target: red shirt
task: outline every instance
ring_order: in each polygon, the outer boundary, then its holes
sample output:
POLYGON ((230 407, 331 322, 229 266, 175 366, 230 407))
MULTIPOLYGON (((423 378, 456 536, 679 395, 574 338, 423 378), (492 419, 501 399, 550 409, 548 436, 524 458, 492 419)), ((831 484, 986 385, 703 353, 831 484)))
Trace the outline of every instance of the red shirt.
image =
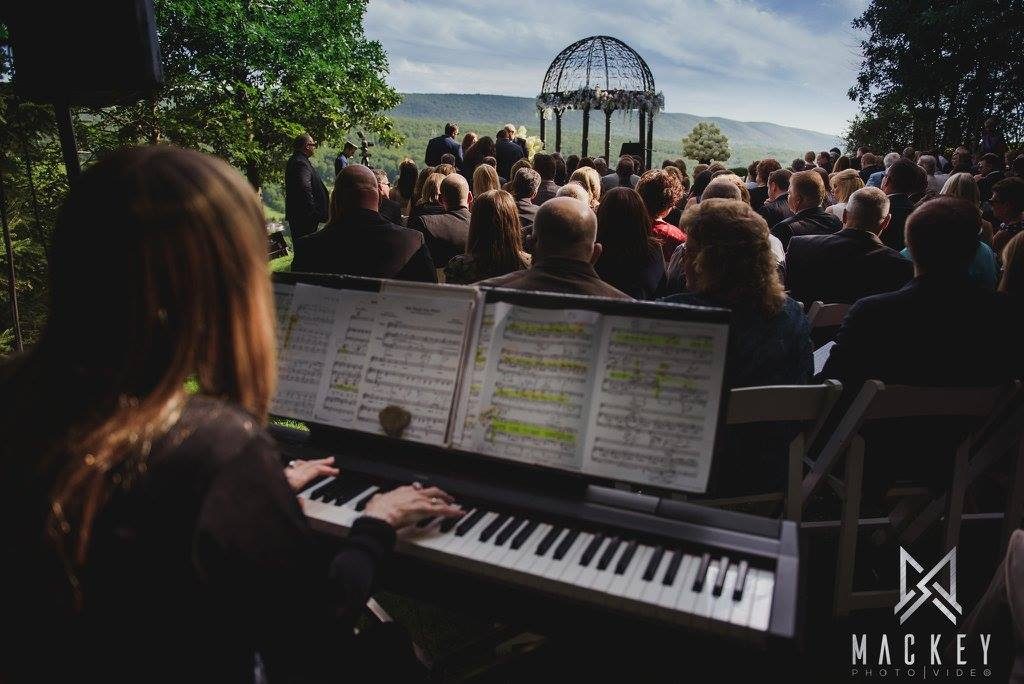
POLYGON ((653 234, 662 242, 663 250, 666 262, 670 261, 672 254, 678 246, 686 241, 686 234, 679 228, 661 219, 656 219, 653 224, 652 229, 653 234))

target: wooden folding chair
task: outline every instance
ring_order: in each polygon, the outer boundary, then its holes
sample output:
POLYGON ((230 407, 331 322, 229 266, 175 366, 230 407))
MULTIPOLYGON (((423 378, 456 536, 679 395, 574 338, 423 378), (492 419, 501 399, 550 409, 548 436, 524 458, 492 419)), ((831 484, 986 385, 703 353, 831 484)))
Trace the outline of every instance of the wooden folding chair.
POLYGON ((800 504, 800 487, 805 462, 809 463, 807 452, 842 392, 842 385, 833 379, 819 385, 788 385, 736 388, 729 392, 726 425, 731 426, 758 423, 785 422, 800 422, 806 425, 789 444, 787 491, 698 501, 702 505, 721 507, 786 500, 785 517, 799 522, 802 511, 800 504))
MULTIPOLYGON (((840 461, 845 458, 845 474, 841 482, 842 508, 836 576, 834 609, 837 616, 848 615, 851 610, 884 607, 896 600, 897 590, 854 592, 853 584, 864 460, 864 441, 859 431, 866 422, 899 418, 926 417, 962 417, 987 418, 1003 411, 1019 392, 1019 384, 989 388, 946 388, 887 386, 876 380, 868 380, 845 413, 803 481, 801 489, 801 503, 805 504, 832 472, 840 461)), ((961 521, 964 491, 966 487, 968 457, 985 434, 992 431, 992 419, 964 439, 957 450, 952 479, 956 492, 947 499, 944 542, 946 550, 956 543, 961 521)))
POLYGON ((811 305, 806 314, 811 328, 821 328, 836 327, 840 325, 851 307, 851 305, 842 303, 837 303, 825 304, 820 301, 815 301, 811 305))

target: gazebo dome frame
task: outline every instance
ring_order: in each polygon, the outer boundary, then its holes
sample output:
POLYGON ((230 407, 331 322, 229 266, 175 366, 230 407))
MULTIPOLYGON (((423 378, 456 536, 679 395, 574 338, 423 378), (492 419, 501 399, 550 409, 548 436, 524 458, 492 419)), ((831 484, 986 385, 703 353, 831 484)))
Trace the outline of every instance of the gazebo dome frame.
POLYGON ((555 150, 561 152, 561 120, 563 112, 576 108, 583 112, 583 128, 581 156, 587 156, 588 148, 590 110, 599 110, 605 113, 605 159, 609 158, 611 114, 615 111, 637 110, 639 114, 639 144, 644 153, 646 166, 650 168, 654 115, 664 109, 664 95, 655 90, 654 78, 649 66, 638 53, 622 41, 610 36, 598 35, 579 40, 562 50, 551 63, 545 75, 540 93, 536 99, 540 122, 541 139, 545 141, 545 121, 553 113, 556 121, 555 150))

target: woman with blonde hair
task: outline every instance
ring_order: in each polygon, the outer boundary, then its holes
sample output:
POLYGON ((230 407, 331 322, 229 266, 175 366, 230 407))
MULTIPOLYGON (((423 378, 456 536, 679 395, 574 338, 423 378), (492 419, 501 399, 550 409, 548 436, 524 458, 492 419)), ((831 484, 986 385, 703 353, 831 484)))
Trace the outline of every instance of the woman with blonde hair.
POLYGON ((513 195, 503 190, 492 190, 475 197, 468 232, 466 253, 452 258, 445 268, 446 283, 469 284, 528 268, 531 262, 530 255, 523 250, 521 224, 513 195))
POLYGON ((560 187, 556 195, 559 197, 568 196, 583 202, 590 204, 591 198, 590 193, 578 181, 571 181, 560 187))
POLYGON ((432 171, 426 176, 417 201, 408 218, 408 224, 412 226, 414 219, 420 216, 443 214, 445 210, 440 201, 440 194, 441 184, 445 177, 443 174, 432 171))
MULTIPOLYGON (((951 196, 966 200, 978 209, 981 217, 981 194, 977 182, 971 173, 959 172, 951 175, 945 182, 939 194, 946 196, 951 196)), ((991 246, 994 230, 992 224, 982 217, 980 221, 980 240, 991 246)))
POLYGON ((500 182, 496 169, 488 164, 482 163, 478 165, 473 173, 472 191, 474 198, 486 192, 501 189, 500 182))
POLYGON ((998 291, 1014 295, 1018 300, 1019 305, 1024 294, 1024 233, 1019 233, 1010 239, 1004 248, 1002 253, 1003 273, 998 287, 998 291))
POLYGON ((510 169, 509 179, 507 181, 502 187, 501 189, 510 193, 514 193, 513 181, 519 168, 533 168, 532 163, 527 158, 523 157, 515 162, 510 169))
POLYGON ((578 183, 587 190, 590 197, 589 202, 591 208, 596 210, 600 202, 601 188, 601 178, 595 169, 591 166, 579 166, 570 176, 569 181, 578 183))
POLYGON ((460 514, 450 497, 436 488, 403 487, 371 498, 347 538, 327 554, 310 528, 295 495, 319 475, 338 475, 328 458, 282 466, 279 448, 265 429, 276 380, 274 307, 267 273, 265 219, 258 197, 246 180, 227 163, 201 153, 162 145, 118 151, 91 166, 74 182, 57 218, 52 246, 49 320, 36 348, 0 366, 0 486, 3 492, 5 581, 0 589, 5 619, 17 622, 1 667, 14 681, 190 681, 198 676, 213 681, 318 681, 336 677, 339 661, 354 675, 383 665, 394 671, 383 679, 394 682, 415 675, 413 649, 383 653, 385 641, 353 631, 378 570, 395 545, 395 531, 427 516, 460 514), (92 229, 100 215, 107 240, 96 240, 92 229))
POLYGON ((847 202, 850 196, 857 190, 864 187, 864 182, 856 170, 850 168, 831 175, 830 184, 836 203, 826 207, 826 211, 832 214, 842 221, 847 202))

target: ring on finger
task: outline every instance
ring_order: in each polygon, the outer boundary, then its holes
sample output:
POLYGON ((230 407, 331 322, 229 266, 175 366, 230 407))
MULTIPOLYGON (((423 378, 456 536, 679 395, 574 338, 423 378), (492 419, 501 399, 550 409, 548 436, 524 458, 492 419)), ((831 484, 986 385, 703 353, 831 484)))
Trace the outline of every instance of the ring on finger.
POLYGON ((290 468, 294 468, 298 466, 299 462, 298 460, 293 460, 289 461, 288 466, 290 468))
POLYGON ((412 483, 412 485, 413 489, 418 490, 422 489, 423 485, 420 482, 416 481, 412 483))
POLYGON ((431 497, 430 501, 431 505, 435 506, 439 505, 440 501, 439 498, 435 497, 431 497))

